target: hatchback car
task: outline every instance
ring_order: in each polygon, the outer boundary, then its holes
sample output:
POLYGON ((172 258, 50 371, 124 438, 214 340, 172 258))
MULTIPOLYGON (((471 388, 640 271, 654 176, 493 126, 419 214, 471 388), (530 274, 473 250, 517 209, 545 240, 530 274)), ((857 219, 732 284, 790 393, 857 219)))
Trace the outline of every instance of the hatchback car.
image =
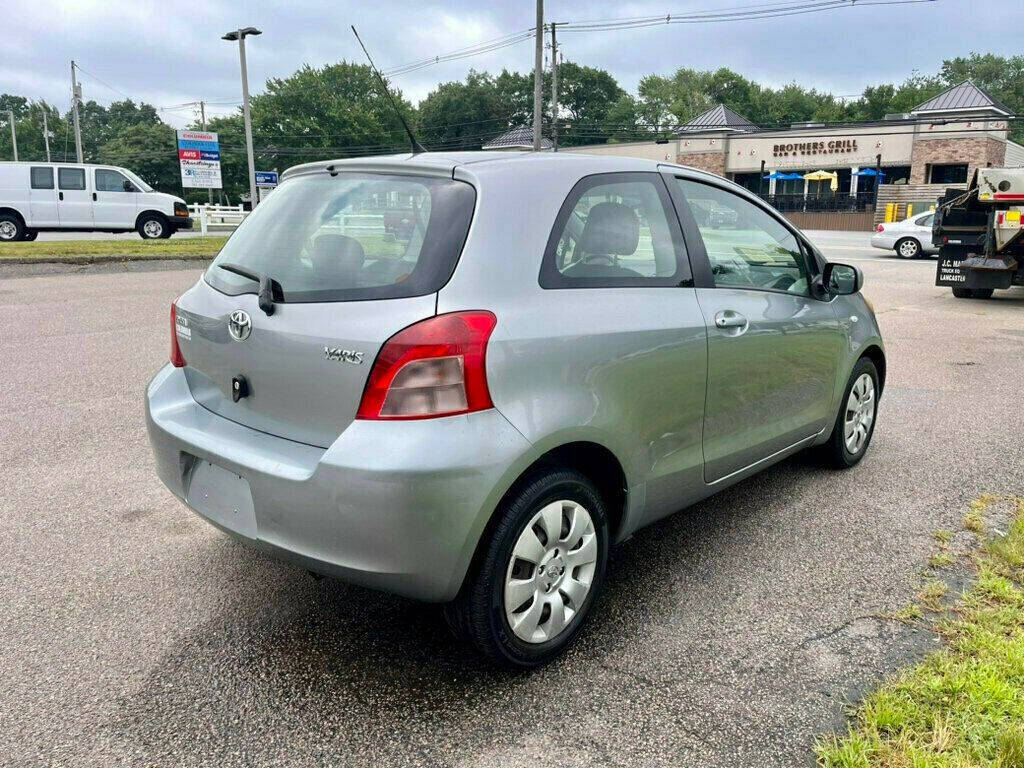
POLYGON ((933 255, 938 253, 938 248, 932 244, 932 225, 935 214, 930 211, 907 218, 899 222, 878 224, 870 242, 873 247, 892 251, 901 258, 912 259, 925 255, 933 255))
POLYGON ((492 659, 515 666, 536 666, 555 656, 577 637, 601 590, 610 546, 660 518, 723 489, 804 448, 817 447, 839 468, 858 464, 870 444, 886 373, 882 340, 856 267, 829 262, 777 212, 737 185, 698 170, 637 159, 565 154, 433 153, 303 165, 287 171, 279 188, 245 220, 201 278, 170 306, 170 362, 148 384, 145 409, 158 474, 169 489, 195 512, 227 533, 319 573, 446 606, 451 626, 492 659), (694 209, 731 211, 731 215, 695 218, 694 209))

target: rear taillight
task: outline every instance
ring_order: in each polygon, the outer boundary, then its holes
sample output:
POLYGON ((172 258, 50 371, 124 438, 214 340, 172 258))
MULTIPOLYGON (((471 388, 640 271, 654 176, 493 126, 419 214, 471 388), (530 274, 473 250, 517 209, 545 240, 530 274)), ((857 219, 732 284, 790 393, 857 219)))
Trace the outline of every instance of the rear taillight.
POLYGON ((186 362, 180 348, 177 335, 177 316, 176 303, 172 302, 170 312, 170 363, 175 367, 181 368, 185 366, 186 362))
POLYGON ((487 384, 485 364, 487 341, 496 324, 495 315, 485 311, 468 311, 435 316, 399 331, 383 345, 370 372, 357 415, 357 419, 417 419, 453 415, 491 408, 492 404, 487 384))
POLYGON ((882 224, 878 224, 876 228, 876 232, 880 233, 884 231, 884 225, 882 224))

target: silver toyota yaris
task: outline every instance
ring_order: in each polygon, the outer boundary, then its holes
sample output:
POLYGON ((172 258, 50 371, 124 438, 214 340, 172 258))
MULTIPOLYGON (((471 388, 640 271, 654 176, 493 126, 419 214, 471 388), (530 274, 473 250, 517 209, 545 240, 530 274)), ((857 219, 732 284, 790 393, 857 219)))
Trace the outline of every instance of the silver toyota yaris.
POLYGON ((494 660, 521 667, 542 664, 571 644, 599 595, 610 545, 668 514, 702 499, 804 448, 816 447, 837 467, 853 467, 869 447, 886 373, 882 340, 857 267, 828 263, 800 232, 749 192, 719 177, 684 167, 614 156, 476 153, 410 155, 303 165, 287 171, 279 188, 245 220, 198 282, 172 304, 170 361, 147 386, 147 422, 159 477, 191 509, 231 535, 320 573, 423 600, 445 602, 451 625, 494 660))

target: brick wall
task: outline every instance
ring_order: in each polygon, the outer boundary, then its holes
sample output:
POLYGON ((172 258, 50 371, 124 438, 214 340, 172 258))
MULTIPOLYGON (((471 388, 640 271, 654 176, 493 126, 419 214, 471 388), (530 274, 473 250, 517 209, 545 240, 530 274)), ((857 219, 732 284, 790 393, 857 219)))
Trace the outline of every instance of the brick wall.
POLYGON ((914 142, 912 154, 910 184, 925 184, 927 166, 937 164, 968 163, 968 180, 977 167, 990 163, 996 167, 1004 162, 1005 143, 989 137, 966 137, 964 138, 936 139, 919 138, 914 142))
POLYGON ((713 173, 724 177, 725 173, 726 155, 724 151, 720 152, 682 152, 677 154, 676 159, 677 164, 688 166, 713 173))

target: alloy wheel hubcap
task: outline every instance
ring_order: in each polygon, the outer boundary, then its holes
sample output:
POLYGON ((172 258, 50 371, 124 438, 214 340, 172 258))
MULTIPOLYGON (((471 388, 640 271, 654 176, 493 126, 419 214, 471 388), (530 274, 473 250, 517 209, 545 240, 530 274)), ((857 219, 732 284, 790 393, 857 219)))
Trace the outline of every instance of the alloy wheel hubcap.
POLYGON ((143 228, 148 237, 157 238, 162 234, 163 228, 161 224, 153 219, 145 223, 143 228))
POLYGON ((515 544, 507 567, 503 599, 506 618, 516 637, 528 643, 540 643, 553 639, 567 628, 580 611, 590 590, 596 570, 598 543, 593 521, 588 511, 579 503, 569 500, 557 500, 542 507, 524 528, 515 544))
POLYGON ((908 258, 916 255, 918 249, 916 245, 913 241, 907 240, 900 245, 900 249, 901 255, 908 258))
POLYGON ((852 387, 846 406, 844 425, 844 437, 847 450, 853 455, 858 454, 863 448, 870 434, 875 414, 875 389, 873 381, 869 374, 865 373, 859 376, 852 387))
POLYGON ((13 240, 17 233, 17 228, 11 221, 5 221, 0 223, 0 239, 5 240, 13 240))

